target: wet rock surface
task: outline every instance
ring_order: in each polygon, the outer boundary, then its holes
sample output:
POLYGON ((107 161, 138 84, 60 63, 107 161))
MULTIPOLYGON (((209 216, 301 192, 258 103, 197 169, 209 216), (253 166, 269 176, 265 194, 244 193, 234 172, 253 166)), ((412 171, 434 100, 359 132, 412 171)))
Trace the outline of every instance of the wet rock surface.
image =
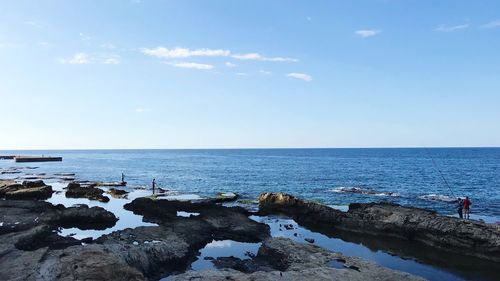
POLYGON ((126 196, 129 192, 125 190, 113 188, 110 188, 107 193, 111 195, 112 197, 117 198, 122 198, 126 197, 126 196))
POLYGON ((214 199, 215 202, 218 203, 227 202, 231 202, 236 201, 239 197, 239 195, 233 192, 219 192, 215 198, 214 199))
POLYGON ((97 239, 78 240, 71 237, 60 237, 55 230, 59 227, 72 227, 98 229, 113 226, 117 218, 112 214, 99 207, 88 208, 84 205, 67 208, 61 205, 55 206, 47 202, 33 201, 18 201, 8 200, 0 201, 0 220, 3 224, 0 228, 0 264, 2 268, 14 264, 10 269, 0 271, 0 280, 157 280, 164 276, 185 271, 196 258, 202 248, 215 239, 232 239, 244 241, 261 241, 270 237, 269 228, 266 224, 258 223, 248 218, 246 211, 241 208, 226 208, 211 202, 197 203, 139 198, 128 204, 128 208, 138 213, 144 213, 149 220, 158 222, 159 226, 144 226, 112 232, 97 239), (177 217, 177 210, 200 212, 199 216, 177 217))
POLYGON ((103 195, 104 191, 104 190, 98 188, 93 185, 86 186, 82 186, 78 183, 73 182, 68 184, 65 195, 69 198, 86 198, 90 200, 94 200, 102 202, 109 202, 109 198, 103 195))
POLYGON ((197 216, 191 216, 189 219, 208 225, 211 229, 213 239, 220 240, 228 239, 243 242, 259 242, 271 236, 268 225, 256 222, 248 218, 249 212, 241 207, 224 207, 215 203, 210 200, 200 200, 196 202, 186 201, 162 200, 156 200, 148 198, 138 198, 124 206, 125 209, 132 211, 136 214, 143 215, 146 221, 156 223, 163 225, 168 224, 174 221, 185 221, 186 218, 177 216, 177 211, 181 211, 201 214, 197 216))
POLYGON ((51 186, 47 185, 41 180, 33 181, 25 181, 21 184, 17 183, 14 181, 4 180, 0 180, 0 198, 4 197, 7 199, 46 199, 51 197, 53 191, 51 186))
POLYGON ((262 193, 259 198, 259 206, 262 214, 274 214, 279 213, 289 215, 302 225, 320 225, 345 231, 360 233, 383 237, 392 237, 407 241, 418 242, 445 251, 472 256, 500 263, 500 227, 474 221, 468 221, 440 215, 432 211, 386 203, 350 204, 348 212, 342 212, 317 203, 305 201, 283 193, 262 193))
POLYGON ((338 253, 328 251, 313 245, 304 245, 285 238, 272 238, 263 242, 256 257, 249 260, 241 260, 233 257, 220 259, 214 262, 221 270, 190 271, 176 276, 171 276, 171 280, 179 281, 184 280, 424 280, 424 279, 405 273, 388 269, 363 260, 344 256, 338 253), (340 267, 331 265, 332 260, 339 263, 340 267))
MULTIPOLYGON (((57 229, 62 226, 83 228, 88 227, 110 227, 114 225, 117 219, 113 214, 99 207, 88 208, 87 206, 81 206, 66 208, 61 205, 53 205, 47 202, 30 200, 0 200, 0 269, 0 280, 45 280, 38 269, 43 265, 48 254, 63 249, 77 245, 81 246, 82 241, 69 237, 62 237, 57 234, 57 229)), ((57 278, 47 280, 57 280, 57 278)))
POLYGON ((0 234, 23 231, 39 225, 47 225, 54 229, 58 227, 77 227, 81 229, 101 229, 111 227, 116 223, 117 219, 114 214, 99 207, 94 207, 90 208, 86 205, 82 205, 67 208, 61 205, 53 205, 47 202, 39 201, 13 200, 0 200, 0 220, 2 224, 0 227, 0 234))
POLYGON ((126 263, 123 259, 99 245, 93 245, 75 246, 69 247, 63 250, 58 250, 47 252, 36 268, 33 274, 32 280, 117 280, 132 281, 145 280, 144 275, 126 263))

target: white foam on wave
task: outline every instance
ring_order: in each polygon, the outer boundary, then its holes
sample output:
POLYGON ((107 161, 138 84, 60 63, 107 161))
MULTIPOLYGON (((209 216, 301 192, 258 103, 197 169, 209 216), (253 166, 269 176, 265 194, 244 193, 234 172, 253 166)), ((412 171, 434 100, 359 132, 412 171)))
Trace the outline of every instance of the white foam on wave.
POLYGON ((369 189, 366 189, 358 187, 338 187, 330 190, 331 192, 342 193, 354 193, 366 195, 381 196, 387 196, 396 197, 400 196, 400 194, 396 192, 377 191, 369 189))
POLYGON ((440 201, 450 203, 456 202, 457 200, 458 199, 450 196, 437 194, 428 194, 419 196, 417 197, 420 199, 431 201, 440 201))

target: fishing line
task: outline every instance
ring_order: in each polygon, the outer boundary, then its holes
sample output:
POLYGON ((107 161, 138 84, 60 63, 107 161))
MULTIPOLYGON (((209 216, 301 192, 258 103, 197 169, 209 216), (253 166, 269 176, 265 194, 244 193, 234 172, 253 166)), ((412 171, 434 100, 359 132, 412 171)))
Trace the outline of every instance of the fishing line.
POLYGON ((432 156, 429 152, 427 148, 425 148, 425 149, 431 160, 435 168, 438 172, 445 184, 449 190, 453 197, 453 198, 457 198, 454 193, 451 187, 448 182, 444 176, 442 172, 439 168, 437 164, 432 156))

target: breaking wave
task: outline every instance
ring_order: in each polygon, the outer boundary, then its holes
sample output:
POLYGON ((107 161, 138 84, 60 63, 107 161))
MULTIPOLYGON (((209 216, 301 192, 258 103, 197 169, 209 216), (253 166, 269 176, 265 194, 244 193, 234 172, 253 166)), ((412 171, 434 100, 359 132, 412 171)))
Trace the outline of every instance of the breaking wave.
POLYGON ((451 197, 451 196, 436 194, 425 194, 427 195, 418 196, 419 199, 430 201, 439 201, 443 202, 452 203, 457 202, 457 198, 451 197))
POLYGON ((353 193, 366 195, 379 196, 385 196, 398 197, 401 195, 400 194, 396 192, 378 191, 356 187, 339 187, 331 190, 331 192, 344 193, 353 193))

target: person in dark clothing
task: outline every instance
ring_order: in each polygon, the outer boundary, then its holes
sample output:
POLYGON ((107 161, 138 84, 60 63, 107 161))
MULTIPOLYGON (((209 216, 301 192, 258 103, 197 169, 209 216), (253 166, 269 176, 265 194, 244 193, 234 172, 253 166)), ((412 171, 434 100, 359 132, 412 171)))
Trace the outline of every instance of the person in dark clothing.
POLYGON ((155 193, 156 181, 154 177, 152 183, 152 190, 154 196, 155 193))
POLYGON ((465 197, 464 201, 463 199, 463 205, 465 213, 465 218, 468 219, 470 218, 470 207, 472 204, 468 197, 465 197))
POLYGON ((460 218, 462 219, 463 217, 463 210, 464 204, 462 199, 460 198, 458 198, 457 205, 457 209, 459 217, 460 218))

